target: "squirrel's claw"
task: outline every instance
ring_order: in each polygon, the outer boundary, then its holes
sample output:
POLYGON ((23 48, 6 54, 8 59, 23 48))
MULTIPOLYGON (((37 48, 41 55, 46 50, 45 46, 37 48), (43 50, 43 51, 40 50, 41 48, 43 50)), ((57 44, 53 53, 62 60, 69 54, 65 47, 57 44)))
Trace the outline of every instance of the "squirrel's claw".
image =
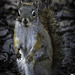
POLYGON ((29 53, 26 58, 28 63, 29 63, 33 60, 33 56, 34 56, 33 52, 29 52, 29 53))

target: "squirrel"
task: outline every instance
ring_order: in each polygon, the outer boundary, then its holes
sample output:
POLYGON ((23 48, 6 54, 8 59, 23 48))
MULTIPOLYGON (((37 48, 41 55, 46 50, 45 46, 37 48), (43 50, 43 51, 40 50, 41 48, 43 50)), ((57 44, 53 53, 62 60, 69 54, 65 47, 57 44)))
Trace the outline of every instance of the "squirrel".
POLYGON ((16 19, 14 33, 14 43, 15 53, 17 57, 17 63, 19 70, 22 74, 23 75, 39 75, 37 74, 42 75, 51 75, 51 71, 52 59, 52 55, 53 53, 51 41, 50 37, 47 31, 44 27, 39 20, 38 11, 37 2, 28 2, 22 3, 21 0, 20 0, 18 4, 19 6, 18 10, 19 14, 18 18, 16 19), (42 71, 42 72, 40 71, 41 69, 42 71))

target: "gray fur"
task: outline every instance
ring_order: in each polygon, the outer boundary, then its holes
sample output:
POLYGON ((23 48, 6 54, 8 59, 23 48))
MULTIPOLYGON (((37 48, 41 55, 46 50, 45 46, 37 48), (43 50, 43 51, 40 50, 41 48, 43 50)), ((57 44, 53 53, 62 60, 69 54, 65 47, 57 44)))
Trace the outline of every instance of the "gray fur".
POLYGON ((21 45, 22 49, 20 50, 19 51, 20 55, 21 53, 21 59, 17 59, 17 64, 19 68, 19 69, 22 73, 22 75, 50 75, 51 73, 52 58, 52 46, 50 37, 48 33, 40 22, 38 24, 37 19, 37 12, 35 18, 33 17, 31 17, 31 13, 32 7, 28 8, 26 9, 28 10, 23 9, 22 11, 22 8, 20 9, 21 13, 20 17, 22 18, 26 17, 24 18, 30 18, 29 20, 28 27, 25 27, 22 22, 18 21, 16 21, 16 26, 15 30, 16 36, 17 37, 19 41, 19 46, 18 44, 19 48, 21 45), (40 50, 36 51, 35 55, 33 56, 33 60, 36 60, 36 64, 35 65, 32 61, 29 63, 26 62, 27 59, 26 58, 29 52, 33 50, 31 50, 35 44, 37 40, 36 36, 39 32, 41 40, 41 44, 42 46, 40 50))

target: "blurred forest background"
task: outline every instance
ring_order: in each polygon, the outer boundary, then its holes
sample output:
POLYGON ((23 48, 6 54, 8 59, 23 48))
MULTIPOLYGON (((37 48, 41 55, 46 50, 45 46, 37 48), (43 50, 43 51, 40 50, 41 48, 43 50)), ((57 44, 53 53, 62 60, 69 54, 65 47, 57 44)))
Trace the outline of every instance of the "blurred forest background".
MULTIPOLYGON (((53 12, 56 23, 57 24, 54 29, 55 33, 59 39, 54 41, 55 43, 59 42, 59 43, 54 45, 53 48, 57 50, 54 50, 53 61, 52 71, 52 75, 69 75, 73 73, 75 73, 75 50, 74 52, 75 48, 75 0, 52 0, 52 1, 50 0, 49 6, 51 7, 52 12, 53 12), (61 42, 60 40, 61 38, 61 42)), ((14 53, 14 49, 13 38, 14 31, 15 21, 18 15, 18 10, 16 5, 17 1, 15 0, 0 0, 0 75, 18 75, 18 72, 16 64, 16 57, 14 53)), ((41 0, 42 4, 45 5, 45 1, 47 0, 41 0)), ((56 36, 54 36, 52 37, 52 41, 54 40, 53 38, 56 38, 56 36)), ((53 35, 53 32, 49 33, 53 35)), ((51 29, 50 31, 52 31, 51 29)))

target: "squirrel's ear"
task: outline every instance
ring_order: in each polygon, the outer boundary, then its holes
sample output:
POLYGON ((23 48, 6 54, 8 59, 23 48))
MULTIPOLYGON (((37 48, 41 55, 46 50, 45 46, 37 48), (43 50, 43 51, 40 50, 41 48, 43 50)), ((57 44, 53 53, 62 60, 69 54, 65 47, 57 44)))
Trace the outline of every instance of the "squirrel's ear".
POLYGON ((37 8, 38 6, 38 2, 36 1, 34 2, 33 3, 34 7, 37 8))
POLYGON ((22 0, 17 0, 18 9, 19 8, 20 8, 22 4, 22 0))

